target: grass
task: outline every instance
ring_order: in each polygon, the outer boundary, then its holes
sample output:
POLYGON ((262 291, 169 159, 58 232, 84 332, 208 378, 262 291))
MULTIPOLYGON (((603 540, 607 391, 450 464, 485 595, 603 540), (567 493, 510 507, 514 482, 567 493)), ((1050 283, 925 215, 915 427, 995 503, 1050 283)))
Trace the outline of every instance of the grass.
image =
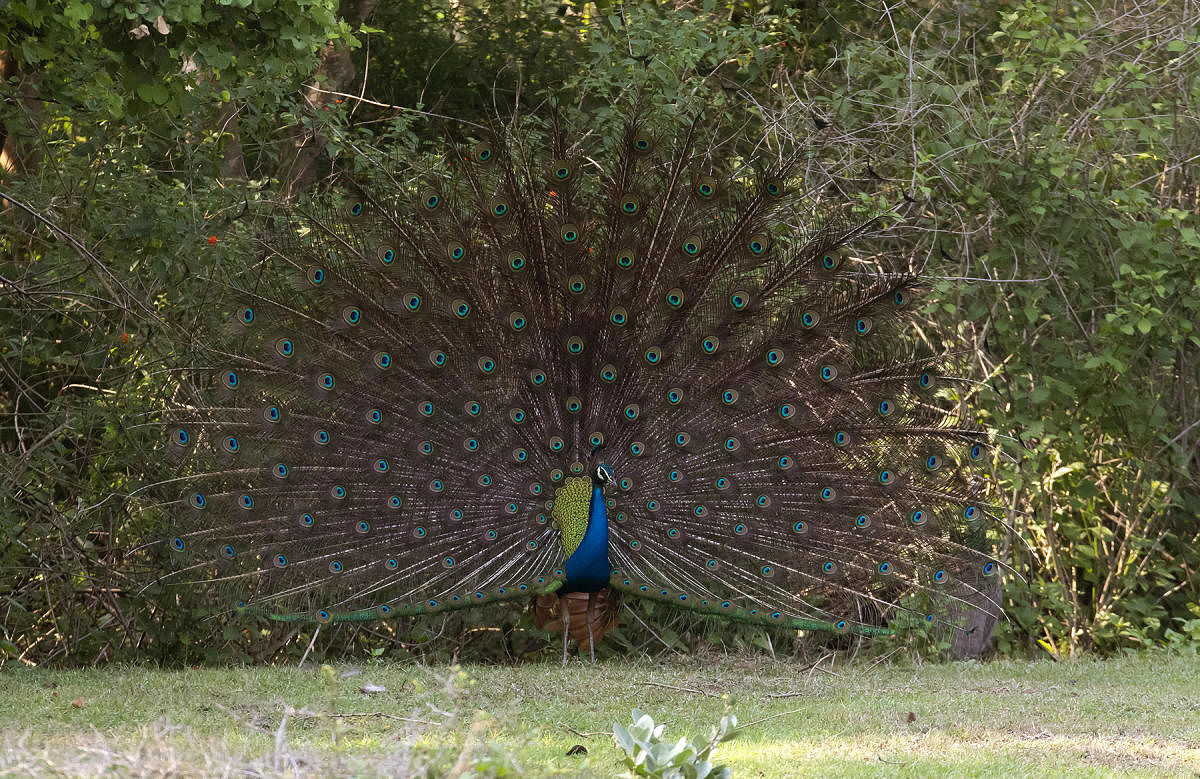
POLYGON ((330 669, 259 668, 165 671, 138 666, 72 671, 8 668, 0 674, 0 775, 158 775, 379 776, 433 775, 614 776, 622 770, 619 751, 608 734, 614 722, 629 723, 631 708, 640 707, 667 725, 666 739, 708 734, 728 706, 743 726, 735 740, 718 746, 717 761, 729 764, 735 777, 816 776, 1200 776, 1200 656, 1154 653, 1105 660, 967 663, 914 666, 823 663, 815 668, 757 657, 693 656, 667 661, 607 661, 596 664, 449 667, 376 665, 330 669), (575 744, 585 745, 588 754, 566 755, 575 744), (360 692, 368 683, 386 691, 360 692))

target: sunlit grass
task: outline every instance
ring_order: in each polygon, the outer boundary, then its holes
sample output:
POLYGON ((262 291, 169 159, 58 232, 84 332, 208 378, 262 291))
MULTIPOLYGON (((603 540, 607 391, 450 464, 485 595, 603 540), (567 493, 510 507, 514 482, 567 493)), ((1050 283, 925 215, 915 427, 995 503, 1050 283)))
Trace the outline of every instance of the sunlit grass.
POLYGON ((0 677, 0 775, 115 773, 119 775, 259 773, 266 775, 445 775, 455 769, 533 776, 613 776, 621 770, 619 752, 606 732, 638 706, 667 724, 667 737, 706 735, 727 709, 736 714, 744 729, 716 753, 738 776, 855 775, 1055 776, 1164 775, 1194 776, 1200 772, 1200 657, 1155 653, 1104 661, 963 663, 914 667, 822 664, 817 669, 755 657, 695 656, 668 661, 608 661, 598 664, 448 667, 372 665, 328 671, 289 668, 165 671, 135 667, 66 672, 8 668, 0 677), (576 743, 586 746, 587 755, 566 755, 576 743), (365 684, 384 686, 385 692, 360 693, 365 684), (473 723, 475 738, 464 750, 473 723))

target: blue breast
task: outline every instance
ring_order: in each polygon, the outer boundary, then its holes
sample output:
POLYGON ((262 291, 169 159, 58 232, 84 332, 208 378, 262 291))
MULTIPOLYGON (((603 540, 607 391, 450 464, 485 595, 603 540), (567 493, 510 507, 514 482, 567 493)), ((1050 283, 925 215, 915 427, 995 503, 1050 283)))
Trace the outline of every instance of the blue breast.
POLYGON ((611 568, 608 555, 608 527, 607 508, 601 487, 596 485, 593 490, 589 508, 588 525, 580 545, 567 560, 565 566, 566 581, 560 592, 595 592, 608 585, 611 568))

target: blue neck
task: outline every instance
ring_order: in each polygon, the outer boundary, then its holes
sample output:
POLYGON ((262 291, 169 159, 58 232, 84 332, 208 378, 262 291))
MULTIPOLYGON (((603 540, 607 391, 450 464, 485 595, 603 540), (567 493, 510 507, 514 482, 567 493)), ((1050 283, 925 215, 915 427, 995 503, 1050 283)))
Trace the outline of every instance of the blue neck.
POLYGON ((607 507, 600 485, 595 484, 589 506, 588 526, 580 545, 567 560, 565 566, 566 579, 561 592, 595 592, 608 585, 611 567, 608 556, 608 527, 607 507))

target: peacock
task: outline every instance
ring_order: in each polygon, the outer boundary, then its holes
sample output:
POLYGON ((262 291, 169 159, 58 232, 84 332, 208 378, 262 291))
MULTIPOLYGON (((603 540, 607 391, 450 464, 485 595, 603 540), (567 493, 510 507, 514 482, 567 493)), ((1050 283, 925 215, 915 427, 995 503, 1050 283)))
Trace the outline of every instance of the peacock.
POLYGON ((748 623, 870 635, 927 623, 952 624, 956 606, 988 603, 999 565, 980 540, 998 516, 988 503, 990 438, 966 417, 948 361, 914 336, 912 322, 921 276, 887 231, 901 216, 831 182, 810 186, 812 152, 796 141, 755 137, 706 113, 639 106, 576 115, 552 105, 499 120, 444 123, 435 160, 366 146, 341 159, 330 191, 264 217, 241 269, 213 282, 209 295, 221 322, 195 335, 202 359, 179 365, 174 398, 162 408, 161 460, 172 472, 151 486, 171 564, 158 581, 210 587, 229 605, 281 620, 354 621, 418 615, 518 599, 532 604, 538 626, 560 631, 590 651, 618 623, 623 599, 643 598, 748 623))

